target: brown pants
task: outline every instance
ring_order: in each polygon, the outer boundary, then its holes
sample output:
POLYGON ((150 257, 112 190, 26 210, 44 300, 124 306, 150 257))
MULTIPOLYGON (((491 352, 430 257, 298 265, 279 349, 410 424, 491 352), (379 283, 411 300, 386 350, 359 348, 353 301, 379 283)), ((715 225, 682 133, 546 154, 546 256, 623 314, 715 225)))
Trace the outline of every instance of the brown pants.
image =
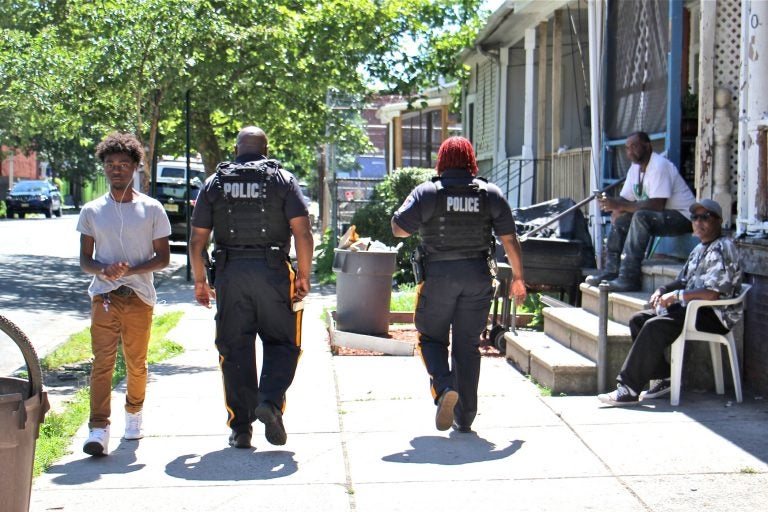
POLYGON ((92 299, 91 320, 91 334, 94 359, 91 373, 90 390, 90 413, 89 428, 103 428, 110 424, 112 379, 116 361, 118 345, 121 340, 127 373, 126 411, 132 413, 141 412, 144 402, 147 379, 147 351, 152 323, 153 307, 145 303, 134 293, 124 297, 111 292, 107 311, 104 306, 104 298, 100 295, 92 299))

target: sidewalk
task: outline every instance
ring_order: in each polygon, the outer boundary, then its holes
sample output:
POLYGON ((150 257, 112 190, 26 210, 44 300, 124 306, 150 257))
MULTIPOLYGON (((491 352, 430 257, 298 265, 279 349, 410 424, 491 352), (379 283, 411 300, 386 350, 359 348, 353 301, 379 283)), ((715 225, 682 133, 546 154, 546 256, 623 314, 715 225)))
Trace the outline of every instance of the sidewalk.
POLYGON ((146 435, 142 441, 122 441, 124 389, 114 392, 112 436, 109 457, 89 458, 80 450, 87 431, 84 425, 73 442, 71 453, 33 482, 31 512, 108 510, 207 511, 225 510, 362 512, 491 510, 496 511, 579 511, 586 510, 637 511, 764 510, 768 501, 768 401, 745 395, 744 404, 731 404, 728 397, 684 391, 680 407, 672 409, 667 400, 655 400, 648 406, 625 409, 604 408, 593 396, 547 398, 501 358, 483 358, 479 411, 474 427, 478 434, 439 433, 434 426, 434 410, 423 365, 418 357, 330 356, 322 311, 335 305, 335 296, 313 293, 306 304, 303 333, 303 354, 294 384, 289 391, 285 421, 289 442, 281 448, 267 444, 261 423, 254 423, 254 450, 229 449, 221 380, 214 345, 214 311, 193 305, 191 285, 180 271, 158 288, 159 311, 184 310, 183 319, 170 336, 186 347, 186 353, 151 368, 145 413, 146 435))

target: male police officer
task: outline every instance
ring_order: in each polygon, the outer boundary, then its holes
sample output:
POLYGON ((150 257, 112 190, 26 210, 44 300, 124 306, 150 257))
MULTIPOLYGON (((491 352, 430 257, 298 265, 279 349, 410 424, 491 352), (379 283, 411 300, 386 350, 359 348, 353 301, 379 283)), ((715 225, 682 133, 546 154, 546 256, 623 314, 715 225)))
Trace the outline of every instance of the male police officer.
POLYGON ((190 255, 194 277, 194 294, 198 303, 210 308, 210 297, 217 300, 216 341, 223 376, 231 446, 248 449, 251 445, 252 423, 257 419, 264 423, 266 440, 275 445, 284 445, 287 437, 282 420, 286 391, 292 382, 301 350, 301 301, 309 291, 313 240, 306 207, 296 177, 281 168, 278 162, 267 158, 267 137, 262 129, 252 126, 241 129, 237 137, 235 162, 225 162, 218 165, 216 173, 207 179, 194 207, 190 245, 190 255), (215 292, 206 278, 204 255, 211 231, 214 235, 215 292), (263 361, 260 379, 256 374, 255 335, 261 338, 263 346, 263 361), (292 234, 294 238, 298 270, 294 270, 288 258, 292 234))
POLYGON ((431 392, 437 406, 436 426, 439 431, 452 427, 459 432, 469 432, 477 411, 477 390, 481 359, 479 348, 480 335, 486 327, 493 293, 489 259, 495 257, 491 251, 494 230, 503 245, 513 272, 513 281, 509 293, 521 304, 526 296, 520 245, 516 237, 515 222, 509 206, 498 187, 474 176, 478 170, 471 143, 463 137, 451 137, 441 144, 437 159, 438 177, 415 188, 392 218, 391 225, 394 236, 406 237, 418 230, 421 237, 424 265, 424 281, 419 285, 415 317, 422 357, 430 378, 431 392), (451 364, 449 365, 449 332, 452 328, 451 364))

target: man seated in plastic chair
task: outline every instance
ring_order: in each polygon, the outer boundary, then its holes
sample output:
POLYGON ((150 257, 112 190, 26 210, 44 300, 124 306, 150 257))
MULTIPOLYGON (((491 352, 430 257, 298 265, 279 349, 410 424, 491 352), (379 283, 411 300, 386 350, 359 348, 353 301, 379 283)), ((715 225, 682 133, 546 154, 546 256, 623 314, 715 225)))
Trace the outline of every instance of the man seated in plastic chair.
MULTIPOLYGON (((665 357, 665 349, 675 341, 683 330, 686 313, 685 308, 688 301, 695 300, 707 300, 730 299, 739 295, 742 279, 737 249, 731 240, 722 235, 722 210, 718 203, 710 199, 703 199, 690 207, 694 235, 700 239, 700 243, 694 248, 676 280, 655 290, 649 301, 652 310, 641 311, 631 318, 629 325, 633 343, 617 378, 617 389, 610 393, 597 395, 600 401, 613 406, 637 405, 641 400, 661 397, 670 393, 670 366, 665 357), (642 392, 647 383, 648 389, 642 392)), ((726 335, 742 316, 742 303, 724 307, 700 307, 696 320, 697 330, 726 335)))

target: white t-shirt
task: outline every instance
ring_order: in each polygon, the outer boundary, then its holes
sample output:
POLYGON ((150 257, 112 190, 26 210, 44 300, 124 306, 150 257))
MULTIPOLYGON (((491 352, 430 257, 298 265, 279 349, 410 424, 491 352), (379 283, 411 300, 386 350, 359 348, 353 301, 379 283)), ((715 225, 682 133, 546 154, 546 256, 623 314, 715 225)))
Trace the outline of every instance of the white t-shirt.
MULTIPOLYGON (((132 202, 118 203, 107 194, 84 205, 81 211, 76 230, 81 233, 93 237, 95 241, 95 260, 108 264, 126 261, 132 266, 148 261, 155 255, 153 240, 170 236, 171 228, 167 215, 159 201, 134 190, 132 202)), ((95 275, 88 289, 90 297, 109 292, 123 285, 131 288, 146 303, 153 306, 156 302, 156 293, 153 283, 153 271, 134 275, 126 276, 114 281, 105 280, 101 275, 95 275)))
POLYGON ((667 200, 664 208, 668 210, 676 210, 686 217, 690 218, 689 208, 695 201, 694 195, 672 162, 657 153, 652 153, 650 160, 642 177, 639 164, 632 164, 628 171, 627 177, 620 194, 624 198, 629 201, 639 201, 657 198, 663 198, 667 200))

